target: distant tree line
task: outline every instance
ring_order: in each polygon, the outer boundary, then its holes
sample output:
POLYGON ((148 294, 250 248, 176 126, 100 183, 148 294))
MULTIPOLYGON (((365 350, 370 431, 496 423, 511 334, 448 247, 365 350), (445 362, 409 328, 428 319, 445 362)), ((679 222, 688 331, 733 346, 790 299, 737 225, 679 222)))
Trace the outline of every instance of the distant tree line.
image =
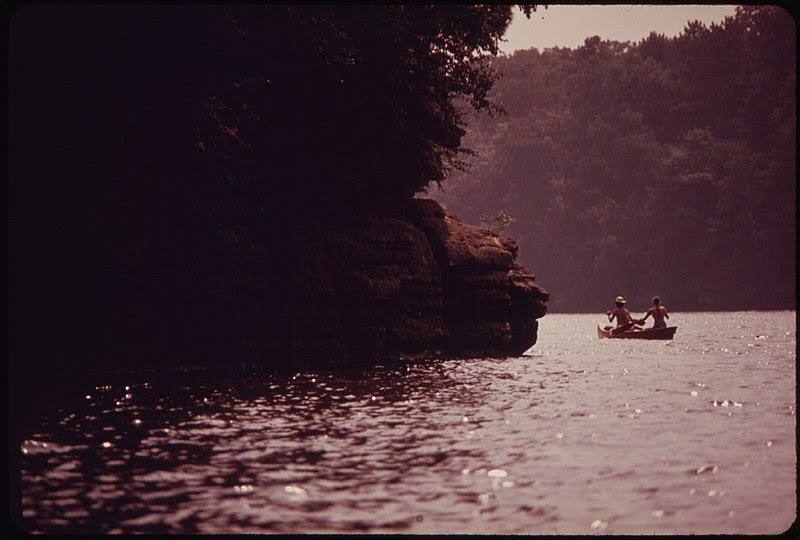
POLYGON ((794 308, 795 304, 796 182, 796 26, 790 14, 776 6, 743 6, 719 25, 690 22, 679 36, 670 38, 654 33, 637 43, 605 41, 593 36, 576 49, 525 50, 497 59, 493 65, 503 76, 488 95, 502 104, 508 114, 497 117, 473 116, 463 143, 477 152, 467 173, 458 173, 444 184, 444 192, 431 192, 465 221, 477 223, 481 216, 503 210, 516 220, 506 232, 520 242, 520 257, 552 292, 552 310, 593 311, 604 308, 617 293, 633 299, 632 309, 644 309, 652 295, 660 294, 667 305, 682 309, 794 308))

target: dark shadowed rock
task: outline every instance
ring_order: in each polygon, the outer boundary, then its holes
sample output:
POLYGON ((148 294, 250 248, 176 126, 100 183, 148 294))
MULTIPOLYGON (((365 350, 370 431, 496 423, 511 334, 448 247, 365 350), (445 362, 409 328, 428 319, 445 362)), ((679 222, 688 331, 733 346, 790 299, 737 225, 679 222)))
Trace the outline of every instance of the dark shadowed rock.
POLYGON ((533 274, 515 263, 517 248, 513 240, 490 234, 448 215, 442 206, 430 199, 413 199, 401 215, 354 218, 348 223, 317 225, 306 231, 292 286, 297 301, 290 310, 291 354, 297 362, 347 363, 374 360, 387 356, 434 354, 479 354, 489 356, 520 354, 536 342, 537 319, 545 314, 548 294, 536 284, 533 274))
POLYGON ((293 328, 292 354, 300 361, 325 361, 345 362, 356 359, 368 361, 390 352, 415 353, 441 348, 446 332, 443 322, 444 304, 440 269, 424 234, 408 222, 394 217, 365 217, 342 226, 319 225, 306 232, 304 243, 307 248, 297 266, 301 269, 293 286, 298 292, 298 301, 292 310, 293 328), (307 353, 324 350, 320 357, 309 357, 307 353), (336 328, 335 332, 319 332, 316 328, 336 328), (320 310, 321 305, 331 309, 320 310))

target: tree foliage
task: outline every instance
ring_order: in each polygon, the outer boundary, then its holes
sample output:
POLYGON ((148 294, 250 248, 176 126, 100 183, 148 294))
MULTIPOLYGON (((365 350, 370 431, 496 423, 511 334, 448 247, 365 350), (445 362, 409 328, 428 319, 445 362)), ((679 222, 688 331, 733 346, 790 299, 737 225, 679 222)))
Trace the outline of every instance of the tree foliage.
POLYGON ((224 5, 30 5, 13 14, 9 35, 11 175, 9 190, 11 304, 20 328, 14 334, 15 352, 38 362, 45 357, 68 367, 74 362, 128 359, 133 366, 157 353, 166 359, 188 350, 219 360, 247 339, 284 344, 293 307, 304 225, 368 211, 383 212, 461 165, 462 109, 495 110, 488 92, 496 77, 489 62, 511 17, 511 6, 432 6, 398 5, 353 6, 244 4, 224 5))
POLYGON ((783 10, 773 6, 744 6, 721 24, 688 23, 683 33, 672 39, 654 33, 637 43, 618 43, 590 37, 577 49, 530 50, 499 58, 493 65, 504 75, 489 95, 503 104, 509 115, 497 119, 472 117, 464 143, 480 151, 469 173, 454 177, 437 196, 464 219, 476 222, 481 215, 504 209, 517 218, 508 231, 519 239, 521 257, 552 292, 553 309, 596 310, 618 293, 645 303, 655 293, 678 308, 788 307, 794 305, 795 260, 796 64, 794 20, 783 10))
POLYGON ((233 6, 226 9, 228 28, 222 33, 231 66, 227 80, 209 92, 205 104, 208 120, 197 127, 198 144, 204 150, 210 171, 242 188, 243 198, 232 206, 269 206, 274 212, 289 207, 293 213, 312 208, 314 212, 340 212, 366 205, 392 205, 434 183, 442 183, 449 171, 461 169, 464 152, 460 143, 464 132, 459 103, 490 113, 498 110, 487 95, 497 76, 489 61, 498 51, 498 43, 512 16, 510 5, 421 6, 411 5, 347 6, 257 6, 233 6))

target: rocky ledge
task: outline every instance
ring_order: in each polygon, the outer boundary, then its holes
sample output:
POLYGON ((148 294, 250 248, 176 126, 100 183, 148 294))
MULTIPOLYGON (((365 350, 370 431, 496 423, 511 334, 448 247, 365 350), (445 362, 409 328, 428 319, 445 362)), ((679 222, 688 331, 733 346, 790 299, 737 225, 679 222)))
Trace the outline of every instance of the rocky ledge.
POLYGON ((518 250, 514 241, 467 224, 448 214, 440 204, 431 199, 413 199, 403 211, 391 216, 367 216, 336 225, 315 226, 305 232, 304 246, 291 287, 297 300, 288 314, 288 351, 296 362, 305 359, 339 364, 366 361, 395 356, 431 354, 454 356, 478 355, 489 356, 520 355, 537 341, 538 319, 545 315, 549 294, 535 282, 535 275, 515 262, 518 250))

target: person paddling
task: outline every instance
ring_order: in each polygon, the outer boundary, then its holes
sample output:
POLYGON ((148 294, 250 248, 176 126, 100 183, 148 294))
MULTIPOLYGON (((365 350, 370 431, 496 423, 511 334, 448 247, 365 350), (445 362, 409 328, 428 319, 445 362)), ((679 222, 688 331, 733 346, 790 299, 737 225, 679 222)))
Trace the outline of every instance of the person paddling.
POLYGON ((644 325, 644 321, 651 315, 653 316, 654 322, 653 328, 665 328, 667 325, 664 319, 669 319, 669 315, 665 307, 661 305, 661 300, 659 296, 655 296, 652 300, 652 305, 648 310, 639 323, 644 325))
POLYGON ((624 306, 626 302, 622 296, 617 296, 615 301, 616 308, 612 311, 607 311, 607 315, 610 323, 616 318, 617 326, 611 331, 615 334, 623 332, 631 328, 637 329, 639 328, 634 327, 634 322, 628 310, 624 306))

